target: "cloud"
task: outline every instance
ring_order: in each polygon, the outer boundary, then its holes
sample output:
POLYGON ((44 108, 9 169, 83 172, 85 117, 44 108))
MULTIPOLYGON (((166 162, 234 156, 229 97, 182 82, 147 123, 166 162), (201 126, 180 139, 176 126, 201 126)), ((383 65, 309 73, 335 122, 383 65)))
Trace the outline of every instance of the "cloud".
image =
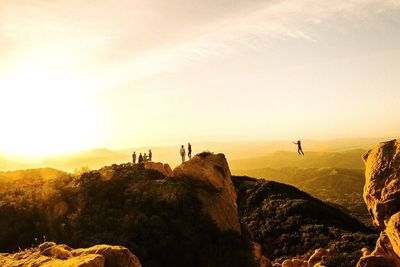
POLYGON ((111 87, 134 80, 139 80, 163 72, 175 71, 189 64, 211 60, 215 58, 232 56, 247 50, 265 50, 271 45, 294 40, 308 42, 318 42, 319 30, 334 27, 327 30, 347 30, 338 23, 327 23, 333 21, 345 21, 349 24, 363 22, 368 16, 377 15, 384 16, 388 10, 398 10, 400 5, 399 1, 389 0, 343 0, 322 1, 318 0, 240 1, 191 1, 175 0, 166 2, 161 0, 137 1, 120 0, 117 4, 113 1, 84 2, 75 0, 43 1, 18 1, 20 5, 11 2, 0 4, 1 14, 1 35, 7 43, 19 48, 20 56, 15 56, 15 61, 24 62, 29 54, 35 54, 27 58, 49 65, 63 64, 63 68, 89 79, 95 80, 99 88, 111 87))
POLYGON ((338 1, 324 1, 312 0, 286 1, 269 1, 255 9, 247 9, 235 12, 219 20, 215 20, 207 24, 196 36, 171 45, 161 45, 152 49, 146 50, 120 61, 107 71, 120 82, 140 79, 163 72, 174 71, 188 64, 200 61, 206 61, 216 57, 226 57, 245 50, 264 50, 271 44, 293 40, 302 40, 306 42, 318 42, 318 29, 325 27, 335 27, 329 30, 347 31, 340 23, 327 25, 327 22, 334 20, 348 22, 344 25, 355 23, 362 23, 365 18, 377 14, 378 9, 380 14, 393 9, 400 9, 399 1, 362 0, 338 1))

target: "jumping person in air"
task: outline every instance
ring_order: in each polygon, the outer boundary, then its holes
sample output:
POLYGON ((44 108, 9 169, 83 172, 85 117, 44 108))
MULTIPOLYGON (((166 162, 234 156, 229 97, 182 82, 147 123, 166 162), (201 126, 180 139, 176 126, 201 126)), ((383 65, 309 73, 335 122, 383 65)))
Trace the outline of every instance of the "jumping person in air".
POLYGON ((182 159, 182 163, 186 162, 185 161, 186 152, 184 146, 182 145, 180 150, 180 154, 182 159))
POLYGON ((299 155, 303 155, 304 157, 304 152, 303 152, 301 144, 301 140, 299 140, 296 142, 293 143, 296 144, 298 147, 298 153, 299 155))

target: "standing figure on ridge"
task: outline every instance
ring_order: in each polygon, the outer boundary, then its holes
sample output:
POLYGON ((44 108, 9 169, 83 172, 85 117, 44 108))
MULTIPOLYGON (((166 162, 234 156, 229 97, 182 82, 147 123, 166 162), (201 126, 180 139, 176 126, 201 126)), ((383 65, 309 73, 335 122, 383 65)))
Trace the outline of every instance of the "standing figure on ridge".
POLYGON ((142 153, 140 153, 138 159, 138 163, 142 163, 143 162, 143 158, 142 153))
POLYGON ((152 152, 150 148, 149 150, 149 154, 148 155, 150 163, 152 160, 152 152))
POLYGON ((135 150, 132 155, 132 161, 134 165, 136 162, 136 155, 135 150))
POLYGON ((188 153, 189 161, 191 159, 192 155, 192 148, 190 143, 188 143, 188 153))
POLYGON ((304 157, 304 152, 303 152, 301 144, 301 140, 299 140, 296 142, 293 143, 296 144, 298 147, 298 153, 299 155, 303 155, 304 157))
POLYGON ((185 145, 182 145, 180 150, 180 154, 182 159, 182 163, 186 162, 185 161, 186 152, 184 146, 185 145))
POLYGON ((143 157, 143 161, 146 162, 148 161, 148 157, 146 153, 144 153, 143 157))

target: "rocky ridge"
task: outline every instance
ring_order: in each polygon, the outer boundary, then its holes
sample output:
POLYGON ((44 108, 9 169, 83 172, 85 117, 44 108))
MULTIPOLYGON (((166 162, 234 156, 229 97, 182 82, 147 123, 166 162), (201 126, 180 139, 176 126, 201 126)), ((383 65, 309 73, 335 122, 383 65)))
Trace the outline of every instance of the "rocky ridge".
POLYGON ((58 245, 53 242, 46 242, 37 247, 13 254, 0 254, 0 266, 5 267, 18 267, 27 266, 31 267, 35 266, 48 267, 142 267, 137 257, 130 252, 127 248, 120 246, 98 245, 88 248, 73 249, 66 245, 60 244, 58 245))

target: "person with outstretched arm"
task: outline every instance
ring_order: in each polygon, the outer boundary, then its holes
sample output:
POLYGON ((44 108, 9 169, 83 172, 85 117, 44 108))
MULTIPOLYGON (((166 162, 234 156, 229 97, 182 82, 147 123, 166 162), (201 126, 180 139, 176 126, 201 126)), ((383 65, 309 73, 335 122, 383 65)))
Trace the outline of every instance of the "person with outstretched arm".
POLYGON ((302 149, 301 140, 299 140, 296 142, 293 143, 296 144, 298 147, 298 153, 299 155, 303 155, 304 157, 304 153, 302 149))

